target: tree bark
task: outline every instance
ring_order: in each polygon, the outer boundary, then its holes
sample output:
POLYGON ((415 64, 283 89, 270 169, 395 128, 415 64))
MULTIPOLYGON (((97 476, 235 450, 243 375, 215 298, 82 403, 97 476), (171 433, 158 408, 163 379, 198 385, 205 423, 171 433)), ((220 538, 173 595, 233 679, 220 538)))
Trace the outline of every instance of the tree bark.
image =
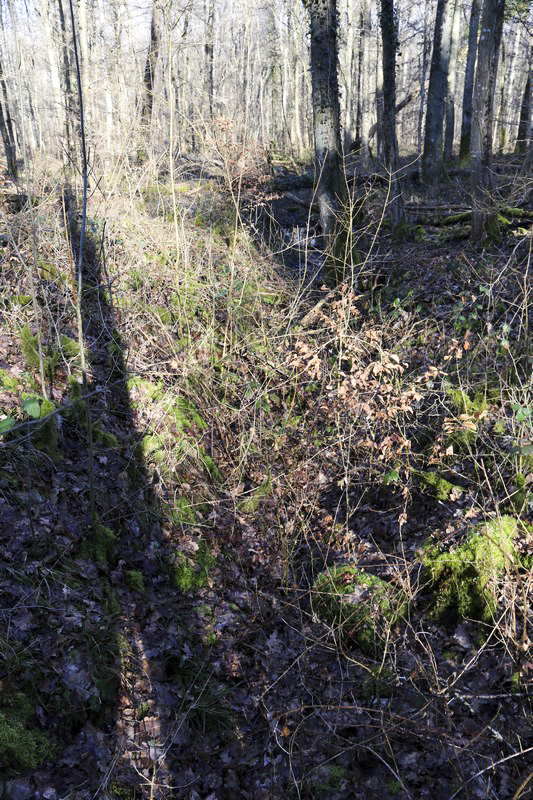
POLYGON ((214 30, 215 8, 214 0, 208 0, 208 6, 206 10, 206 35, 205 50, 206 72, 206 91, 208 103, 208 116, 209 120, 213 120, 214 88, 214 30))
POLYGON ((460 26, 461 0, 455 0, 453 15, 449 60, 448 83, 445 117, 446 121, 444 145, 444 159, 445 163, 451 161, 453 154, 453 148, 455 129, 455 100, 457 77, 457 66, 460 36, 460 26))
POLYGON ((499 52, 502 34, 505 5, 505 0, 485 0, 483 8, 473 102, 473 114, 471 144, 471 185, 473 205, 472 214, 471 241, 478 244, 485 234, 494 235, 496 223, 493 205, 490 197, 492 188, 491 175, 493 128, 493 110, 499 52))
POLYGON ((419 158, 419 169, 421 173, 422 161, 420 158, 422 151, 423 137, 422 133, 423 129, 423 121, 426 93, 426 79, 430 48, 430 38, 428 30, 428 12, 429 0, 426 0, 424 8, 424 27, 420 84, 420 98, 417 125, 417 154, 419 158))
POLYGON ((376 83, 375 88, 376 124, 376 154, 379 159, 384 159, 385 155, 384 130, 384 107, 383 84, 383 64, 382 41, 379 23, 376 29, 376 52, 377 56, 375 66, 376 83))
POLYGON ((71 69, 68 38, 65 21, 65 17, 62 0, 57 0, 61 34, 63 77, 64 91, 65 125, 66 143, 66 147, 69 158, 75 161, 76 157, 73 131, 80 133, 77 119, 74 94, 72 90, 71 69))
POLYGON ((435 24, 433 50, 430 72, 423 155, 422 160, 422 177, 424 182, 429 185, 436 183, 442 171, 443 143, 443 126, 445 102, 447 88, 453 9, 453 0, 438 0, 435 24))
POLYGON ((465 69, 465 73, 462 108, 462 117, 459 162, 464 165, 468 163, 470 159, 470 152, 472 117, 472 105, 474 81, 477 52, 478 32, 481 8, 480 4, 480 0, 472 0, 472 5, 470 17, 467 57, 465 69))
POLYGON ((81 73, 84 113, 84 124, 87 131, 90 125, 90 108, 91 106, 89 92, 89 76, 91 73, 89 59, 89 38, 87 12, 87 0, 79 0, 79 36, 81 59, 81 73))
POLYGON ((498 121, 498 154, 503 155, 506 143, 505 109, 505 83, 506 49, 503 40, 501 43, 500 70, 500 103, 498 121))
POLYGON ((394 0, 381 0, 381 29, 383 46, 382 50, 383 78, 383 133, 385 157, 385 162, 390 178, 390 188, 389 211, 392 235, 396 237, 404 235, 406 227, 405 213, 401 186, 398 174, 398 148, 396 126, 396 71, 397 33, 394 12, 394 0))
POLYGON ((151 17, 150 40, 146 61, 144 75, 144 85, 141 114, 141 121, 144 128, 149 129, 152 117, 154 90, 156 72, 161 44, 163 18, 161 6, 159 0, 153 0, 151 17))
POLYGON ((532 132, 533 85, 533 47, 530 51, 529 62, 529 68, 521 104, 519 121, 516 144, 513 152, 518 155, 526 153, 531 146, 532 132))
POLYGON ((341 164, 340 110, 338 85, 337 40, 336 30, 337 22, 336 0, 310 0, 311 22, 311 63, 315 174, 316 182, 316 193, 319 205, 322 231, 326 241, 333 236, 345 194, 345 184, 341 164))
POLYGON ((2 63, 0 61, 0 82, 2 89, 2 100, 0 100, 0 125, 2 138, 4 146, 8 172, 14 182, 17 178, 17 171, 16 148, 14 133, 10 112, 7 88, 6 82, 4 76, 2 63))

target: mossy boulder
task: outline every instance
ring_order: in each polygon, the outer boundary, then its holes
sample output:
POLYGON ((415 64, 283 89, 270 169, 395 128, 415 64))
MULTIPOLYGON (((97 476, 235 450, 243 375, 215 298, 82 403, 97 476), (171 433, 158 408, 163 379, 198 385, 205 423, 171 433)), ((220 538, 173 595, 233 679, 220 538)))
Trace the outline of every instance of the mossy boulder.
POLYGON ((487 621, 491 619, 497 608, 497 588, 508 564, 512 563, 515 555, 514 540, 517 534, 517 521, 510 515, 488 521, 470 532, 460 544, 447 548, 431 539, 422 546, 421 562, 428 575, 434 598, 431 614, 435 619, 466 617, 487 621))
POLYGON ((349 565, 344 565, 329 569, 320 574, 314 583, 313 596, 314 609, 320 617, 330 624, 338 627, 343 635, 354 640, 364 652, 374 655, 382 651, 391 628, 396 624, 407 611, 407 599, 403 590, 365 571, 349 565))

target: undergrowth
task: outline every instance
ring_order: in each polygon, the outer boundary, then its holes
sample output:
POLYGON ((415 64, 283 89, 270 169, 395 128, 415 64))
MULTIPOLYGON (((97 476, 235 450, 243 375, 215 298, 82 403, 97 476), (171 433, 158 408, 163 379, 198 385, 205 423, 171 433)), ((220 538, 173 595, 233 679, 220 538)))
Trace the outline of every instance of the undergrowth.
MULTIPOLYGON (((314 786, 317 796, 342 786, 370 750, 388 767, 389 796, 398 795, 411 768, 396 765, 394 749, 430 752, 447 740, 460 742, 460 752, 439 765, 449 782, 475 773, 487 741, 495 761, 504 753, 481 711, 470 741, 455 710, 474 676, 492 671, 521 687, 530 638, 531 448, 533 410, 528 326, 529 289, 521 278, 530 265, 526 247, 480 256, 474 265, 454 244, 444 264, 432 250, 416 268, 416 241, 399 251, 384 232, 382 246, 398 266, 385 272, 371 257, 344 266, 349 279, 335 291, 307 285, 262 252, 235 214, 230 195, 215 184, 196 184, 178 191, 176 208, 166 186, 145 185, 140 196, 117 195, 89 209, 99 231, 104 218, 107 279, 89 293, 89 309, 113 307, 113 323, 105 335, 90 337, 89 380, 94 417, 89 432, 68 275, 69 256, 54 199, 42 197, 38 234, 42 263, 58 265, 39 284, 40 318, 29 304, 27 265, 20 265, 0 311, 13 343, 0 372, 1 491, 24 529, 18 552, 40 553, 28 579, 33 592, 47 592, 70 608, 65 630, 52 617, 52 601, 28 612, 35 625, 54 632, 69 656, 72 705, 68 732, 51 677, 46 685, 59 722, 43 711, 44 727, 56 726, 63 744, 89 721, 99 724, 119 701, 119 670, 146 669, 150 654, 173 636, 190 661, 163 660, 165 679, 180 696, 173 731, 177 742, 189 723, 199 737, 231 730, 239 742, 250 713, 240 686, 246 684, 262 723, 272 734, 272 763, 290 747, 295 786, 314 786), (310 732, 316 724, 338 762, 313 783, 310 732), (280 655, 279 630, 292 631, 290 663, 265 667, 264 651, 280 655), (47 399, 40 393, 36 330, 42 335, 47 399), (247 651, 241 633, 251 628, 259 637, 247 651), (337 678, 316 684, 318 669, 337 678), (90 487, 88 459, 92 458, 94 488, 90 487), (80 646, 82 626, 93 632, 80 646), (466 657, 453 650, 458 636, 466 657)), ((148 764, 163 763, 175 740, 158 732, 152 717, 170 717, 150 699, 135 730, 136 746, 148 764)), ((31 733, 2 706, 0 736, 23 745, 18 769, 32 768, 53 755, 39 732, 31 733)), ((499 737, 518 752, 520 735, 509 709, 499 737)), ((41 659, 35 639, 21 657, 23 671, 41 659)), ((66 667, 55 654, 52 674, 64 679, 66 667)), ((148 698, 147 679, 136 676, 148 698)))

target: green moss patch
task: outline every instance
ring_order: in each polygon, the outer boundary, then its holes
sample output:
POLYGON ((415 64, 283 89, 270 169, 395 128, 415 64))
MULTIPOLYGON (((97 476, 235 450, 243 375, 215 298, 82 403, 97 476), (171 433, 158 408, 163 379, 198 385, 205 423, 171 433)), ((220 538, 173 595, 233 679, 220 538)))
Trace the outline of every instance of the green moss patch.
POLYGON ((141 572, 136 570, 128 570, 125 574, 125 580, 128 587, 135 591, 144 592, 145 587, 144 584, 144 578, 141 572))
POLYGON ((271 478, 269 475, 261 484, 258 488, 253 491, 248 497, 239 503, 239 510, 245 513, 253 513, 257 510, 262 499, 269 495, 272 489, 272 483, 271 478))
POLYGON ((101 421, 97 421, 93 426, 93 436, 95 441, 103 445, 112 449, 118 448, 118 440, 115 434, 109 432, 104 429, 101 421))
POLYGON ((490 620, 497 608, 496 592, 499 581, 503 575, 507 564, 513 561, 515 551, 513 541, 517 533, 517 522, 513 517, 505 516, 498 519, 491 520, 468 534, 460 545, 447 549, 432 540, 425 543, 421 560, 424 567, 427 571, 434 596, 432 612, 433 618, 443 618, 447 616, 471 617, 482 620, 490 620))
POLYGON ((391 584, 371 574, 352 566, 341 566, 329 569, 319 575, 314 585, 313 600, 315 610, 325 621, 340 628, 343 634, 354 640, 365 653, 376 654, 382 650, 390 628, 395 625, 407 610, 407 600, 404 592, 391 584))
POLYGON ((447 501, 454 496, 461 496, 463 491, 461 487, 455 485, 443 478, 439 473, 433 472, 419 472, 415 472, 421 488, 433 495, 439 500, 443 502, 447 501))
POLYGON ((34 769, 49 760, 57 756, 59 749, 57 744, 50 736, 39 730, 32 727, 33 709, 32 704, 28 697, 20 692, 8 698, 3 699, 0 711, 0 771, 11 772, 15 773, 24 770, 34 769))
POLYGON ((174 563, 170 568, 172 582, 176 588, 185 593, 189 593, 201 589, 207 588, 209 584, 209 574, 216 561, 215 557, 211 553, 206 541, 202 539, 198 541, 198 548, 193 558, 188 557, 182 553, 178 554, 174 563))
POLYGON ((207 424, 196 407, 191 401, 184 397, 179 397, 166 404, 165 410, 172 418, 176 425, 180 430, 191 427, 193 425, 202 431, 207 429, 207 424))
POLYGON ((12 376, 4 369, 0 369, 0 387, 8 391, 15 391, 18 387, 19 383, 17 379, 12 376))
POLYGON ((97 521, 92 525, 91 530, 82 543, 80 548, 80 552, 83 557, 88 558, 100 564, 107 564, 115 558, 118 535, 100 522, 97 521))
POLYGON ((448 388, 447 395, 456 414, 467 414, 471 415, 476 413, 480 413, 488 409, 487 399, 484 391, 478 390, 470 394, 459 388, 448 388))

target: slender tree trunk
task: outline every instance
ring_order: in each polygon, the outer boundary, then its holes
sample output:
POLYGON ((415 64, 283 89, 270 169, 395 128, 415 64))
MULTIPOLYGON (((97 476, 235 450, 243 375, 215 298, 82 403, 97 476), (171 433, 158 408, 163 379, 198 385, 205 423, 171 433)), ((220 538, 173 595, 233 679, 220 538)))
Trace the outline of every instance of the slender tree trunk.
POLYGON ((57 0, 61 34, 62 56, 64 96, 66 146, 67 152, 73 161, 76 157, 73 131, 79 131, 79 126, 77 119, 74 94, 72 90, 69 43, 62 0, 57 0))
POLYGON ((401 187, 398 175, 398 148, 396 126, 396 78, 395 73, 397 45, 397 33, 394 15, 394 0, 381 0, 381 27, 383 47, 383 98, 384 102, 383 125, 383 132, 385 155, 385 163, 390 175, 390 188, 389 211, 392 235, 396 237, 404 235, 406 226, 405 214, 401 187))
POLYGON ((336 0, 311 0, 311 63, 313 120, 315 147, 315 158, 316 190, 319 207, 322 231, 326 239, 334 233, 338 215, 341 209, 345 191, 341 160, 340 112, 337 69, 336 0))
POLYGON ((84 121, 85 129, 88 130, 90 125, 90 114, 89 77, 91 74, 91 67, 89 59, 89 37, 87 13, 87 0, 79 0, 79 18, 78 31, 80 47, 81 61, 81 74, 84 111, 84 121))
POLYGON ((445 163, 451 161, 453 154, 453 149, 455 129, 455 101, 457 77, 457 66, 460 37, 460 28, 461 0, 455 0, 455 5, 453 15, 449 60, 448 85, 446 103, 446 121, 444 145, 444 159, 445 163))
POLYGON ((357 88, 359 79, 358 72, 359 61, 355 54, 359 51, 360 31, 356 22, 356 8, 354 2, 349 2, 346 15, 346 34, 347 40, 344 73, 344 91, 345 99, 344 122, 344 151, 348 153, 356 135, 357 95, 357 88))
POLYGON ((438 0, 435 24, 433 50, 430 72, 423 155, 422 156, 422 175, 424 182, 430 185, 435 183, 441 175, 443 151, 443 126, 445 102, 447 88, 453 9, 453 0, 438 0))
POLYGON ((355 92, 355 135, 353 141, 350 148, 359 153, 362 145, 362 117, 363 97, 362 99, 363 83, 364 51, 364 27, 363 4, 361 4, 358 27, 357 67, 357 78, 355 92))
POLYGON ((533 87, 533 47, 529 55, 529 65, 527 77, 521 104, 516 144, 513 152, 518 155, 526 153, 531 146, 532 132, 533 87))
POLYGON ((141 113, 141 121, 144 128, 148 130, 151 124, 153 105, 154 89, 157 65, 161 46, 161 40, 163 20, 163 16, 161 6, 159 0, 153 0, 152 9, 150 33, 150 41, 145 65, 144 76, 144 86, 141 113))
POLYGON ((491 195, 491 172, 493 129, 493 110, 499 51, 502 35, 505 4, 505 0, 485 0, 483 8, 473 102, 473 115, 471 145, 471 186, 473 203, 471 233, 471 241, 479 243, 485 234, 494 235, 496 223, 491 195))
POLYGON ((378 24, 376 32, 376 53, 377 55, 375 69, 376 80, 375 95, 376 114, 377 118, 376 123, 376 154, 379 159, 384 159, 385 155, 384 130, 384 107, 383 84, 383 66, 382 43, 380 27, 378 24))
POLYGON ((420 81, 420 99, 418 115, 417 130, 417 154, 419 158, 419 169, 421 173, 422 162, 420 158, 422 153, 423 137, 423 122, 426 93, 426 86, 427 68, 429 60, 430 44, 430 38, 428 28, 428 12, 429 0, 426 0, 424 11, 424 33, 422 59, 420 81))
MULTIPOLYGON (((60 76, 57 53, 57 49, 54 45, 54 38, 52 34, 51 15, 49 0, 43 0, 42 5, 42 16, 46 47, 48 55, 48 59, 50 67, 52 106, 53 111, 52 122, 52 128, 57 120, 56 132, 59 139, 59 156, 63 161, 65 158, 65 152, 63 147, 61 147, 61 141, 65 133, 65 109, 62 96, 60 76)), ((56 135, 52 138, 57 142, 56 135)))
POLYGON ((206 11, 206 34, 205 51, 206 73, 206 90, 208 105, 208 116, 209 120, 213 120, 214 88, 214 32, 215 10, 215 4, 214 0, 208 0, 208 5, 206 11))
POLYGON ((501 45, 500 68, 500 103, 498 119, 498 154, 503 155, 506 143, 505 109, 505 75, 506 51, 504 42, 502 40, 501 45))
POLYGON ((2 138, 4 146, 8 172, 14 182, 17 178, 16 143, 15 145, 14 131, 11 118, 6 81, 5 81, 2 62, 0 62, 0 82, 2 89, 2 99, 0 102, 0 125, 2 138))
POLYGON ((470 152, 472 117, 472 105, 474 81, 477 52, 478 32, 481 8, 480 4, 480 0, 472 0, 472 5, 470 17, 467 57, 465 69, 465 74, 463 94, 461 135, 460 142, 460 162, 463 166, 468 163, 470 159, 470 152))
POLYGON ((363 164, 365 168, 368 166, 370 155, 369 141, 370 119, 371 72, 371 53, 370 49, 371 27, 369 0, 362 0, 361 11, 361 32, 362 42, 361 46, 362 56, 362 62, 360 90, 361 104, 361 130, 360 139, 363 164))

